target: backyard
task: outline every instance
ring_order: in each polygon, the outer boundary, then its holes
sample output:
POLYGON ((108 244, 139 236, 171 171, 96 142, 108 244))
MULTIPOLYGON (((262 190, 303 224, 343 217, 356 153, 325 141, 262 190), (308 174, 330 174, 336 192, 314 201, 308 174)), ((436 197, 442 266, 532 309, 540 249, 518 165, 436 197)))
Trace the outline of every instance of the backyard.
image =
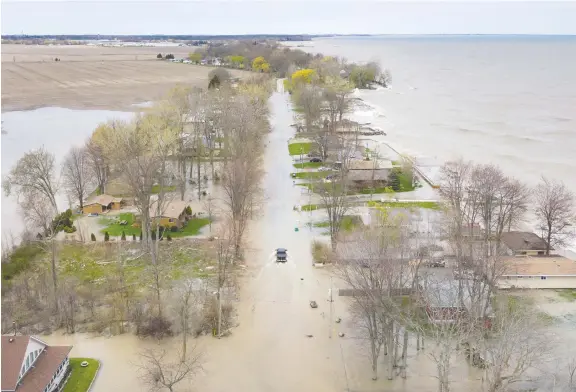
POLYGON ((65 392, 87 392, 96 375, 100 365, 99 361, 91 358, 70 358, 70 364, 71 374, 62 391, 65 392), (81 363, 85 361, 88 362, 88 366, 82 368, 81 363))
MULTIPOLYGON (((107 233, 111 236, 121 236, 123 231, 127 237, 135 236, 139 237, 141 232, 141 228, 133 226, 136 220, 134 213, 122 213, 115 217, 101 217, 98 223, 105 227, 101 229, 101 233, 107 233)), ((188 221, 185 226, 174 232, 169 231, 170 237, 175 238, 198 235, 203 227, 209 224, 210 220, 207 218, 193 218, 188 221)), ((166 233, 167 236, 168 231, 166 233)))

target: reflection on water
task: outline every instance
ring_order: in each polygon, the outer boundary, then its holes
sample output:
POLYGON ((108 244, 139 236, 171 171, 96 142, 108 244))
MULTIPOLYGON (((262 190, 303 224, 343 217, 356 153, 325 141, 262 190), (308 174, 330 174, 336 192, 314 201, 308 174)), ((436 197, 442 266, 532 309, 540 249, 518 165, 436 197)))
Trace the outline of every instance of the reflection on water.
MULTIPOLYGON (((56 155, 56 175, 59 176, 62 159, 73 145, 81 146, 100 122, 104 122, 112 118, 129 119, 134 113, 96 110, 74 110, 58 108, 43 108, 35 110, 2 113, 3 127, 7 133, 1 136, 1 155, 2 177, 6 175, 19 158, 29 151, 43 146, 56 155)), ((9 234, 18 235, 24 228, 17 204, 14 196, 7 197, 2 193, 2 235, 9 234)), ((59 208, 63 209, 68 208, 69 203, 64 195, 59 195, 58 200, 59 208)))

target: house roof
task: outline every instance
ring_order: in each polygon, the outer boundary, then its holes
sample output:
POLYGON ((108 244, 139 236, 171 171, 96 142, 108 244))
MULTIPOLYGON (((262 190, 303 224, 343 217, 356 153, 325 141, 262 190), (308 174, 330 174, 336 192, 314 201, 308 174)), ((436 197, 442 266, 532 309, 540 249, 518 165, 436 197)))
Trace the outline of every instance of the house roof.
POLYGON ((15 390, 16 385, 21 367, 28 344, 29 340, 29 336, 14 336, 2 335, 1 342, 1 390, 15 390))
POLYGON ((546 276, 569 275, 576 277, 576 262, 567 258, 559 256, 549 257, 542 256, 540 257, 509 257, 502 259, 506 264, 507 262, 505 276, 515 276, 519 275, 528 276, 546 276))
POLYGON ((359 160, 351 160, 348 165, 349 170, 371 170, 375 168, 378 169, 392 169, 393 167, 391 161, 385 160, 377 160, 376 162, 372 160, 359 160))
POLYGON ((52 378, 58 367, 66 358, 69 354, 73 346, 47 346, 42 352, 34 364, 34 365, 23 378, 16 392, 35 392, 42 391, 48 384, 52 378))
POLYGON ((502 233, 501 239, 504 244, 508 247, 514 251, 527 250, 546 250, 546 242, 542 238, 535 234, 530 232, 511 231, 502 233))
POLYGON ((119 198, 115 198, 112 196, 104 194, 102 194, 90 198, 84 203, 86 207, 86 205, 98 204, 100 205, 107 206, 116 199, 120 199, 119 198))
POLYGON ((389 173, 389 169, 378 169, 374 170, 349 170, 347 174, 348 181, 372 181, 373 178, 376 181, 384 181, 388 180, 389 173))
POLYGON ((154 218, 158 216, 163 217, 172 218, 176 219, 179 218, 185 208, 189 206, 189 202, 183 201, 172 201, 170 202, 166 202, 161 208, 161 213, 157 215, 157 202, 152 202, 150 209, 150 217, 154 218))

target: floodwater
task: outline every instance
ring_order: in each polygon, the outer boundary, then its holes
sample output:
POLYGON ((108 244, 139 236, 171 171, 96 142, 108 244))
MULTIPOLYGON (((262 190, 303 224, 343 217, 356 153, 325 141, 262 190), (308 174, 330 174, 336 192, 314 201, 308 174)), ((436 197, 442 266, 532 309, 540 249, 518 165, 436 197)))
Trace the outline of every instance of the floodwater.
MULTIPOLYGON (((281 392, 306 391, 324 392, 345 391, 436 391, 437 385, 434 376, 435 368, 424 352, 417 353, 413 344, 409 349, 408 379, 388 381, 384 377, 372 382, 369 361, 347 317, 347 303, 335 296, 333 318, 342 317, 342 323, 330 323, 328 293, 331 286, 329 269, 314 269, 309 246, 313 237, 305 230, 295 231, 296 227, 302 227, 305 213, 294 212, 292 207, 301 201, 300 189, 292 184, 289 174, 292 170, 292 161, 287 152, 287 142, 294 132, 289 126, 293 121, 287 95, 277 91, 270 100, 273 132, 268 136, 269 142, 264 158, 267 171, 263 184, 267 201, 259 219, 253 222, 249 230, 246 262, 250 275, 243 284, 240 299, 237 303, 240 325, 232 331, 232 336, 220 340, 205 336, 197 340, 206 357, 203 373, 196 378, 195 389, 210 392, 227 392, 233 390, 259 392, 277 391, 281 392), (278 265, 269 257, 277 246, 289 249, 290 258, 289 263, 278 265), (317 301, 319 308, 310 309, 309 300, 317 301), (345 333, 345 338, 338 337, 339 332, 345 333)), ((44 338, 48 343, 74 344, 72 355, 94 357, 102 361, 103 367, 92 391, 103 392, 115 390, 143 391, 134 365, 138 360, 138 351, 157 343, 127 335, 108 338, 77 334, 72 336, 52 335, 44 338)), ((453 373, 456 380, 454 390, 470 390, 469 386, 477 384, 479 375, 466 367, 464 359, 457 357, 453 373)), ((179 339, 175 338, 161 342, 162 347, 175 352, 179 339)), ((176 390, 188 390, 186 385, 182 385, 176 390)), ((333 288, 337 289, 339 284, 335 281, 333 288)))
POLYGON ((477 162, 499 164, 505 172, 531 184, 536 183, 541 175, 564 181, 569 188, 576 192, 576 184, 573 180, 576 167, 576 79, 572 64, 576 64, 576 37, 546 36, 383 36, 379 37, 345 37, 318 39, 306 43, 305 51, 345 57, 351 61, 377 61, 392 74, 392 89, 362 90, 356 94, 371 108, 359 110, 355 117, 360 121, 369 122, 385 131, 388 135, 377 138, 391 143, 401 151, 417 156, 435 158, 442 161, 460 156, 477 162))
MULTIPOLYGON (((91 134, 98 124, 112 118, 129 119, 134 113, 96 110, 74 110, 59 108, 50 107, 34 110, 2 113, 3 129, 7 132, 1 136, 1 157, 2 177, 9 173, 14 164, 27 152, 33 149, 37 149, 43 146, 56 157, 56 176, 60 175, 60 165, 63 158, 72 146, 81 146, 91 134)), ((3 238, 11 233, 17 237, 23 231, 24 227, 15 196, 6 197, 3 192, 2 197, 2 210, 1 217, 3 238)), ((64 195, 60 194, 57 201, 61 210, 68 208, 70 203, 64 195)))

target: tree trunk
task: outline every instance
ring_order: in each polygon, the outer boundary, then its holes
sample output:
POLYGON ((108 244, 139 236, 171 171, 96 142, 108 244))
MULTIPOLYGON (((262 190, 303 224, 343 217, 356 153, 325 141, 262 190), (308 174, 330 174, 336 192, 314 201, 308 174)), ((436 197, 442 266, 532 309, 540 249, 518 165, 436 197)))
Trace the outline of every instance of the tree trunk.
POLYGON ((393 367, 394 359, 393 357, 394 355, 392 347, 395 344, 393 343, 394 337, 394 323, 392 320, 390 323, 390 327, 388 333, 389 351, 388 360, 388 380, 392 380, 393 378, 393 367))
POLYGON ((549 256, 550 254, 551 245, 552 229, 552 225, 549 221, 548 226, 548 228, 546 246, 546 255, 549 256))
POLYGON ((404 331, 403 343, 402 358, 402 378, 406 378, 407 358, 408 341, 409 335, 408 337, 408 332, 405 328, 404 331))

